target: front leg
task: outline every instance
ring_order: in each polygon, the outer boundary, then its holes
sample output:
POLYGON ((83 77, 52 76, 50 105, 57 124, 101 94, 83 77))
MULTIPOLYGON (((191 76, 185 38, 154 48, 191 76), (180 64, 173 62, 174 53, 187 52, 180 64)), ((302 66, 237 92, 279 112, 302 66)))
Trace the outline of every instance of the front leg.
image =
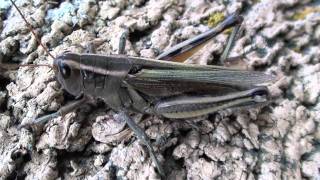
POLYGON ((118 117, 125 121, 128 125, 134 132, 140 141, 142 141, 144 145, 148 148, 149 153, 159 172, 159 173, 163 178, 165 175, 164 171, 159 161, 156 156, 149 139, 147 135, 145 133, 130 117, 125 111, 126 110, 123 110, 118 113, 118 117))
POLYGON ((19 129, 24 127, 31 126, 37 124, 43 124, 47 122, 52 119, 56 118, 60 116, 64 116, 69 113, 75 110, 87 102, 89 98, 86 96, 81 97, 83 98, 74 101, 62 107, 56 112, 39 118, 35 119, 29 123, 23 124, 18 127, 19 129))

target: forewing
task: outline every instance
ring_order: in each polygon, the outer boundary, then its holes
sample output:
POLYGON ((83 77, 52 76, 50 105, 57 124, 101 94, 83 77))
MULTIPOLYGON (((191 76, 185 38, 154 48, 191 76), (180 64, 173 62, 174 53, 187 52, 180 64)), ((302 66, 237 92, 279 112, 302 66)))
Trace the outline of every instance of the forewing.
POLYGON ((228 69, 214 69, 210 70, 192 69, 183 70, 179 69, 143 69, 138 72, 133 74, 130 74, 126 80, 129 84, 139 91, 151 96, 169 96, 183 93, 202 94, 206 94, 219 95, 242 90, 248 89, 253 87, 273 80, 273 76, 265 74, 261 72, 243 71, 228 69))

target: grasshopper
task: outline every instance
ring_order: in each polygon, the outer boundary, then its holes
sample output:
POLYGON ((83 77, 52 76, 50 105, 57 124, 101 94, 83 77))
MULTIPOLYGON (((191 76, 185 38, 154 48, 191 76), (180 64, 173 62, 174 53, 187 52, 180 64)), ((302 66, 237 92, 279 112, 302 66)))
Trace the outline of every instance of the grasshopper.
MULTIPOLYGON (((55 58, 52 66, 57 80, 66 91, 78 99, 52 114, 47 115, 34 120, 28 125, 44 123, 53 118, 62 116, 78 108, 90 98, 100 98, 117 113, 116 118, 123 120, 134 132, 140 141, 146 146, 153 161, 160 175, 164 176, 165 172, 157 158, 147 135, 132 119, 128 113, 133 112, 154 115, 170 119, 181 119, 197 117, 229 108, 249 107, 264 104, 269 101, 269 93, 267 87, 263 84, 273 81, 275 77, 260 72, 241 70, 220 66, 188 64, 180 63, 191 56, 214 37, 225 30, 234 27, 223 53, 220 59, 222 63, 228 61, 228 55, 243 19, 238 13, 234 13, 225 19, 214 28, 195 37, 177 44, 161 54, 155 59, 151 59, 139 57, 124 56, 125 42, 126 35, 122 36, 119 45, 119 55, 80 54, 67 52, 55 58)), ((25 19, 15 4, 11 1, 21 15, 25 19)))

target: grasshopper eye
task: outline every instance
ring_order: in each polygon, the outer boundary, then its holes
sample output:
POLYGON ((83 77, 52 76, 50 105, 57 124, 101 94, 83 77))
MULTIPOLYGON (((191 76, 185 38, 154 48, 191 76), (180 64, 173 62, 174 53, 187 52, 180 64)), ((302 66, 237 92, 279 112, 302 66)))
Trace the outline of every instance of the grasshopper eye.
POLYGON ((67 64, 60 62, 59 61, 59 66, 60 72, 64 78, 66 78, 70 77, 71 73, 71 69, 67 64))

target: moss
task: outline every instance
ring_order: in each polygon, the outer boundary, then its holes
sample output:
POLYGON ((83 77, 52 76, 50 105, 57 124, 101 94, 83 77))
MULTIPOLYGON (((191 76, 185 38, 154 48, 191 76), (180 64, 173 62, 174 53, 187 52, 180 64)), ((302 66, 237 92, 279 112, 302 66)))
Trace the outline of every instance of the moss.
POLYGON ((207 25, 210 27, 214 27, 215 26, 225 18, 224 14, 221 12, 217 12, 215 13, 210 15, 207 21, 207 25))
POLYGON ((262 1, 260 0, 252 0, 253 5, 254 4, 256 4, 262 1))
POLYGON ((292 50, 298 53, 301 53, 301 48, 297 47, 293 47, 292 50))
POLYGON ((231 34, 232 30, 232 28, 229 28, 225 30, 224 29, 223 33, 229 35, 231 34))
MULTIPOLYGON (((205 21, 204 23, 205 23, 210 27, 214 27, 219 23, 225 19, 225 17, 224 13, 220 12, 216 12, 216 13, 210 15, 208 19, 208 20, 205 21)), ((231 34, 232 30, 232 28, 229 28, 227 29, 222 33, 227 34, 231 34)))
POLYGON ((320 13, 320 7, 307 7, 302 10, 296 12, 292 17, 293 20, 301 20, 306 18, 306 16, 312 13, 320 13))

